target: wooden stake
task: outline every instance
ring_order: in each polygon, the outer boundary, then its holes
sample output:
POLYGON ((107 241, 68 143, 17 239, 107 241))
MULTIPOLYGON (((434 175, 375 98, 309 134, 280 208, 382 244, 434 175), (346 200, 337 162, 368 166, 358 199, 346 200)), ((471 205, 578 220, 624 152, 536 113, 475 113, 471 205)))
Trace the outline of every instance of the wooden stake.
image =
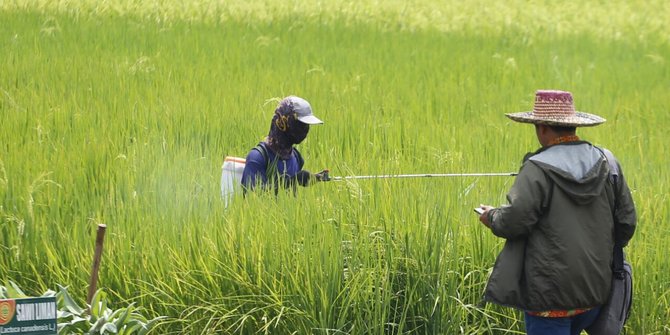
POLYGON ((87 303, 90 305, 97 288, 98 274, 101 258, 103 246, 104 237, 106 229, 106 224, 99 224, 97 231, 96 244, 93 264, 91 276, 88 293, 87 299, 87 303))

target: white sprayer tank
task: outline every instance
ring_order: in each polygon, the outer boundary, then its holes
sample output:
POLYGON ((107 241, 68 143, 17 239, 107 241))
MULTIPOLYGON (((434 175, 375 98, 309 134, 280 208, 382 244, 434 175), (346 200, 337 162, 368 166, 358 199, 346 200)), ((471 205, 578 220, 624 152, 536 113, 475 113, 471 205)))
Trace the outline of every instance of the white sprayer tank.
POLYGON ((227 207, 232 198, 233 194, 241 191, 241 182, 244 169, 246 162, 244 158, 226 156, 222 165, 221 188, 221 193, 225 206, 227 207))

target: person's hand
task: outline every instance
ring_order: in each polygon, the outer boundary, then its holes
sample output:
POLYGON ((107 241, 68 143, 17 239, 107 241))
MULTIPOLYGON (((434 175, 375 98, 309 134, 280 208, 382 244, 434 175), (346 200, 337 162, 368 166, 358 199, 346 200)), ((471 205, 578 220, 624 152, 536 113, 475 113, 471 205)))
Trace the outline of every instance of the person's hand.
POLYGON ((480 216, 479 218, 480 222, 490 229, 491 227, 492 222, 489 221, 489 211, 493 209, 494 209, 494 207, 487 205, 481 205, 480 203, 480 209, 481 207, 484 211, 480 216))
POLYGON ((321 182, 326 181, 330 181, 331 179, 329 175, 329 171, 330 170, 326 169, 322 171, 314 174, 314 176, 316 180, 321 182))

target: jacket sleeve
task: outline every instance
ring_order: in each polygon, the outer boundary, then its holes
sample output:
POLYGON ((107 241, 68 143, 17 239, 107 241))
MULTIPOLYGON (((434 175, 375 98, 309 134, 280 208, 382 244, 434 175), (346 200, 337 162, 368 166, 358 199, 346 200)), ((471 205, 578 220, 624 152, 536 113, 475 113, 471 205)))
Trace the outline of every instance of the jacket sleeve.
POLYGON ((548 202, 550 185, 548 179, 542 170, 532 162, 528 161, 522 167, 512 187, 507 195, 508 205, 494 209, 491 218, 491 230, 496 236, 507 239, 512 239, 525 236, 533 229, 542 214, 542 208, 546 207, 548 202))
POLYGON ((247 190, 252 190, 258 185, 264 186, 267 184, 266 167, 267 164, 263 156, 259 151, 252 149, 246 157, 246 162, 241 181, 245 194, 247 190))
POLYGON ((617 183, 616 206, 614 214, 615 224, 617 224, 617 234, 615 242, 618 246, 625 247, 632 237, 635 231, 637 220, 635 207, 630 190, 619 165, 620 176, 618 176, 617 183))

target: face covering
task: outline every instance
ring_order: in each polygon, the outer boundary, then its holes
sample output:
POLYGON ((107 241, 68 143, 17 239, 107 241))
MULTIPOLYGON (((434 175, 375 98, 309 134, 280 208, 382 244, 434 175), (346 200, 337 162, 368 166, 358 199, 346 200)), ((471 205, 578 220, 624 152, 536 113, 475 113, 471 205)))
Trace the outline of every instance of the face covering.
POLYGON ((287 136, 292 145, 299 144, 306 138, 309 131, 309 125, 301 122, 296 119, 292 119, 296 122, 289 122, 289 129, 287 133, 287 136))
POLYGON ((295 117, 292 111, 286 115, 281 113, 282 111, 280 106, 273 117, 269 133, 266 139, 266 142, 271 149, 282 159, 289 159, 292 152, 292 146, 301 143, 306 138, 309 131, 309 125, 301 122, 295 117))

